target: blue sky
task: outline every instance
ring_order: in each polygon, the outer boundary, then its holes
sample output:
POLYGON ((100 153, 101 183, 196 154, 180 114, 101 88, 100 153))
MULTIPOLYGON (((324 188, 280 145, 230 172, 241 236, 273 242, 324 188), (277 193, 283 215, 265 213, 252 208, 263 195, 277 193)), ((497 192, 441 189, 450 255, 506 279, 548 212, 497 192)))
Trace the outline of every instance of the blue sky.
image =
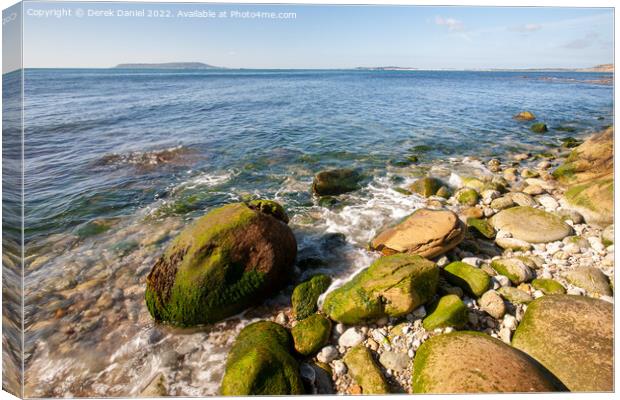
POLYGON ((234 68, 349 68, 359 66, 397 66, 434 69, 584 67, 613 62, 613 9, 607 8, 541 8, 376 6, 214 5, 207 4, 83 3, 47 3, 27 2, 24 6, 24 63, 26 67, 110 67, 119 63, 193 61, 234 68), (296 12, 296 19, 188 18, 178 17, 178 12, 194 10, 296 12), (85 11, 111 9, 114 14, 120 9, 137 10, 169 10, 174 18, 74 16, 77 7, 85 11), (28 9, 44 11, 61 8, 72 10, 72 15, 62 17, 29 15, 28 9))

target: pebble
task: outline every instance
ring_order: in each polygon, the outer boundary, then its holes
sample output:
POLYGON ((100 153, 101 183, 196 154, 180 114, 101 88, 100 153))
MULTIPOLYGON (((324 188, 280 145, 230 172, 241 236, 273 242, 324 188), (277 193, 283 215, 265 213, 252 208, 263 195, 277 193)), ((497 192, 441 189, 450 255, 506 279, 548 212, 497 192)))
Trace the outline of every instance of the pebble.
POLYGON ((334 360, 338 358, 339 358, 340 355, 337 348, 334 346, 326 346, 321 349, 317 356, 317 360, 324 363, 329 363, 334 360))
POLYGON ((551 195, 545 194, 536 197, 536 201, 548 211, 555 211, 559 206, 559 204, 551 195))
POLYGON ((484 293, 478 301, 481 309, 493 317, 499 319, 503 317, 506 312, 506 306, 502 298, 497 292, 491 290, 484 293))
POLYGON ((510 344, 511 342, 511 335, 512 335, 511 331, 507 328, 503 327, 505 328, 500 329, 499 334, 500 335, 498 335, 501 340, 507 344, 510 344))
POLYGON ((476 266, 476 267, 480 265, 482 261, 480 258, 476 257, 466 257, 461 260, 461 262, 474 266, 476 266))
POLYGON ((421 306, 417 308, 412 312, 412 315, 416 318, 421 319, 419 318, 424 318, 427 314, 426 310, 424 306, 421 306))
POLYGON ((512 331, 516 330, 518 325, 516 318, 512 315, 510 314, 506 314, 503 319, 503 324, 504 326, 512 331))
POLYGON ((340 323, 339 323, 335 325, 335 330, 338 335, 340 335, 345 332, 345 328, 344 324, 340 323))
POLYGON ((450 262, 450 261, 447 256, 442 256, 442 257, 438 259, 436 263, 439 268, 441 268, 447 266, 450 262))
POLYGON ((491 278, 493 279, 499 283, 501 287, 506 287, 511 285, 510 283, 510 279, 507 277, 503 275, 499 275, 499 274, 491 278))
POLYGON ((333 363, 333 370, 337 377, 338 376, 342 376, 347 373, 348 369, 346 365, 343 361, 339 360, 335 360, 333 363))
POLYGON ((362 333, 355 328, 349 328, 339 337, 338 341, 338 345, 342 347, 353 347, 363 342, 365 337, 362 333))
POLYGON ((407 354, 393 351, 386 351, 381 354, 379 358, 379 362, 387 369, 395 371, 402 371, 406 370, 410 362, 409 356, 407 354))
POLYGON ((275 322, 281 325, 286 325, 288 321, 288 320, 287 316, 282 312, 280 312, 276 317, 275 322))

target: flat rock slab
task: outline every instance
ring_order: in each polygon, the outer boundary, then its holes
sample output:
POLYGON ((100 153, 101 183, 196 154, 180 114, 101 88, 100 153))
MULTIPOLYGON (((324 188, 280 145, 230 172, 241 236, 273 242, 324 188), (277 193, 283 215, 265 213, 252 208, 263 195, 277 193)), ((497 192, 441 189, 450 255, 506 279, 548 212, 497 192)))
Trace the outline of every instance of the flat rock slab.
POLYGON ((413 376, 413 393, 449 394, 456 393, 492 393, 515 392, 548 392, 565 390, 562 384, 550 373, 528 355, 506 344, 483 333, 463 331, 435 336, 423 343, 415 356, 413 376))
POLYGON ((496 230, 503 230, 511 233, 514 238, 526 241, 530 243, 545 243, 560 240, 573 233, 572 228, 559 217, 548 212, 530 207, 522 206, 502 210, 489 220, 496 230))
POLYGON ((442 254, 457 246, 464 238, 466 227, 454 212, 446 210, 419 209, 399 224, 380 233, 371 243, 372 248, 380 251, 386 255, 397 253, 407 253, 419 255, 428 258, 432 258, 442 254))
POLYGON ((586 290, 589 293, 601 296, 612 296, 613 294, 611 289, 609 279, 602 271, 597 268, 591 267, 584 268, 580 268, 570 271, 565 274, 567 281, 574 285, 586 290))
POLYGON ((524 351, 537 360, 562 381, 569 390, 581 392, 604 391, 613 391, 613 305, 605 301, 581 296, 561 295, 549 295, 540 298, 530 303, 524 317, 514 335, 512 342, 513 346, 524 351))

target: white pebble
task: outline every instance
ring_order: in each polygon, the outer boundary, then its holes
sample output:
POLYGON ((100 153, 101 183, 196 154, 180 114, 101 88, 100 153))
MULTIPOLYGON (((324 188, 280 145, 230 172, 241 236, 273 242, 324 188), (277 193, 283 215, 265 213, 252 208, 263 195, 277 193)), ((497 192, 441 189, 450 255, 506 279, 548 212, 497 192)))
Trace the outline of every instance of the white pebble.
POLYGON ((511 336, 511 332, 507 327, 503 328, 499 331, 499 338, 504 342, 508 344, 510 344, 511 336))
POLYGON ((353 347, 363 342, 365 338, 364 335, 355 328, 349 328, 339 337, 338 341, 338 345, 344 347, 353 347))
POLYGON ((329 363, 339 357, 339 353, 337 348, 334 346, 326 346, 319 352, 317 356, 317 360, 324 363, 329 363))
POLYGON ((513 315, 509 314, 505 314, 503 321, 503 325, 512 331, 516 330, 518 324, 516 319, 513 315))
POLYGON ((335 360, 333 363, 333 369, 335 373, 337 376, 341 376, 347 373, 348 369, 346 365, 343 361, 339 360, 335 360))
POLYGON ((481 259, 477 257, 468 257, 462 259, 461 262, 474 266, 479 266, 481 262, 481 259))

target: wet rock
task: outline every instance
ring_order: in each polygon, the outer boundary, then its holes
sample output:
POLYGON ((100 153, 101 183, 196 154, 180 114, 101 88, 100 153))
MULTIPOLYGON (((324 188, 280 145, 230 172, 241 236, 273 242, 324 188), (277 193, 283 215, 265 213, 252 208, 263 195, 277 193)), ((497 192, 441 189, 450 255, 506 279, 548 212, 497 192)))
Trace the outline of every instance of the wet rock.
POLYGON ((446 210, 439 210, 419 209, 399 224, 382 232, 371 241, 371 248, 380 251, 386 255, 397 253, 408 253, 420 255, 429 258, 433 258, 442 254, 457 246, 465 236, 465 226, 453 212, 446 210))
POLYGON ((361 386, 363 394, 389 394, 389 387, 384 377, 368 349, 362 345, 359 345, 350 349, 345 355, 344 360, 351 376, 356 383, 361 386))
POLYGON ((357 190, 362 179, 362 176, 357 171, 350 169, 332 169, 334 170, 321 171, 315 176, 312 187, 314 193, 320 196, 333 195, 337 195, 357 190))
POLYGON ((548 131, 547 125, 541 122, 539 122, 531 125, 530 130, 535 133, 544 133, 548 131))
POLYGON ((503 297, 503 298, 512 303, 517 304, 527 304, 534 300, 532 296, 528 293, 527 293, 522 290, 512 287, 507 286, 503 286, 496 291, 503 297))
POLYGON ((480 297, 489 287, 491 281, 490 277, 487 273, 480 269, 463 262, 453 262, 448 265, 442 270, 442 274, 448 282, 461 288, 474 297, 480 297))
POLYGON ((506 258, 492 261, 491 266, 494 269, 500 274, 508 277, 515 286, 521 283, 530 281, 534 277, 533 273, 523 260, 516 258, 506 258))
POLYGON ((515 115, 513 118, 520 121, 531 121, 536 119, 536 116, 532 113, 528 111, 524 111, 515 115))
POLYGON ((279 325, 271 322, 261 321, 249 325, 240 332, 233 345, 228 355, 225 374, 221 386, 221 394, 225 396, 270 395, 297 395, 305 393, 299 372, 299 367, 295 359, 288 353, 291 346, 291 338, 286 329, 279 325))
POLYGON ((318 299, 322 293, 326 291, 331 283, 331 279, 329 276, 322 274, 317 274, 307 281, 302 283, 294 288, 291 299, 292 304, 293 314, 297 319, 304 319, 315 313, 318 309, 317 304, 318 299))
POLYGON ((315 314, 300 321, 291 329, 295 350, 302 355, 307 356, 317 353, 328 341, 331 331, 331 321, 319 314, 315 314))
POLYGON ((509 231, 514 238, 526 241, 530 243, 545 243, 560 240, 569 235, 573 232, 572 228, 555 215, 546 212, 535 208, 520 206, 504 210, 493 216, 490 221, 495 229, 509 231))
POLYGON ((411 185, 410 185, 408 189, 413 192, 427 198, 434 195, 438 192, 440 188, 444 186, 443 182, 436 178, 429 177, 425 177, 417 180, 411 185))
POLYGON ((376 320, 386 316, 399 317, 407 314, 433 297, 437 286, 439 271, 435 264, 419 256, 403 254, 397 254, 381 258, 344 285, 328 294, 323 302, 323 310, 332 320, 347 324, 355 324, 368 320, 376 320))
POLYGON ((565 295, 555 295, 553 296, 544 296, 530 303, 524 316, 512 339, 513 346, 527 353, 539 362, 562 381, 570 391, 584 392, 613 391, 613 306, 607 302, 586 297, 565 295))
POLYGON ((531 283, 534 288, 541 291, 546 295, 555 294, 565 294, 566 290, 563 285, 556 281, 557 280, 540 278, 538 279, 534 279, 531 283))
POLYGON ((459 328, 465 325, 469 319, 467 318, 468 311, 466 306, 457 295, 446 295, 440 299, 435 308, 431 312, 423 321, 423 326, 428 332, 438 328, 453 327, 459 328))
POLYGON ((291 230, 286 224, 282 207, 274 202, 258 200, 248 203, 235 203, 213 210, 180 233, 156 263, 147 277, 146 302, 151 315, 157 320, 183 326, 214 322, 235 314, 282 287, 287 281, 293 270, 297 247, 295 238, 291 230))
POLYGON ((482 295, 478 301, 478 303, 481 309, 493 317, 499 320, 505 315, 506 311, 506 306, 502 298, 497 292, 493 290, 489 290, 482 295))
POLYGON ((414 360, 412 385, 414 393, 433 393, 438 394, 471 393, 534 392, 548 392, 566 390, 555 377, 524 353, 500 341, 482 333, 465 331, 467 332, 456 332, 435 336, 424 342, 418 350, 414 360))
POLYGON ((588 267, 584 268, 580 268, 570 271, 565 274, 567 281, 574 285, 586 290, 588 293, 592 293, 601 296, 611 296, 613 293, 610 287, 609 279, 600 269, 592 267, 588 267))

